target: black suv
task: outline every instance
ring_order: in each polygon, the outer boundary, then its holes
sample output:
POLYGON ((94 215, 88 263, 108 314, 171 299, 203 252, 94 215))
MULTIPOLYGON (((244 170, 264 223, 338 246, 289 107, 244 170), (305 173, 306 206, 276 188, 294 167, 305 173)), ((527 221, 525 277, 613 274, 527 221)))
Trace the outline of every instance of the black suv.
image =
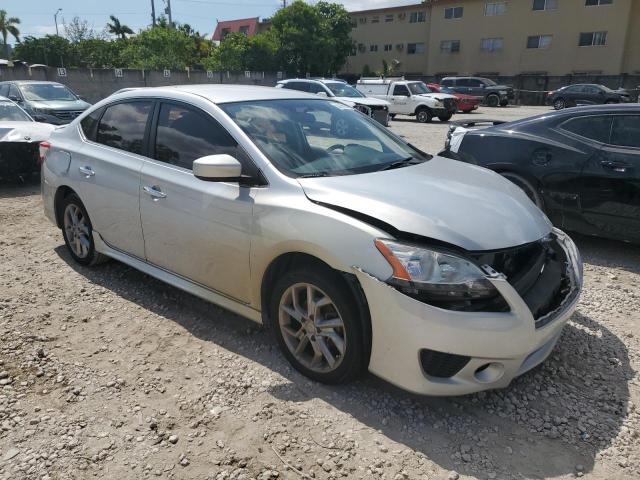
POLYGON ((500 85, 490 79, 479 77, 444 77, 440 83, 441 85, 449 88, 458 93, 475 96, 481 98, 483 103, 491 107, 506 106, 514 97, 514 91, 512 86, 500 85))
POLYGON ((629 92, 623 89, 613 90, 605 86, 596 84, 577 84, 566 86, 554 91, 549 92, 547 100, 549 104, 553 105, 554 109, 559 110, 569 107, 580 105, 611 104, 612 103, 627 103, 632 101, 629 92))

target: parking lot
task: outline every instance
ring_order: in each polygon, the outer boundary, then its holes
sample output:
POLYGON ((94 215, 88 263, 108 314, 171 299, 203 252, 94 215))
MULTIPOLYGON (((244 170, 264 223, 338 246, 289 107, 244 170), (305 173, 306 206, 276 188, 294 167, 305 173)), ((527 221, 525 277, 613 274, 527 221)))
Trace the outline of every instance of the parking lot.
MULTIPOLYGON (((640 383, 635 375, 640 363, 640 246, 575 236, 585 262, 585 287, 580 304, 551 357, 544 364, 519 378, 508 389, 454 398, 424 398, 405 393, 370 375, 351 385, 330 387, 314 383, 293 370, 261 327, 114 261, 92 268, 77 267, 65 250, 60 232, 44 218, 37 182, 0 186, 0 479, 144 478, 207 479, 464 479, 583 478, 604 479, 640 478, 640 383)), ((419 124, 409 117, 397 117, 391 124, 392 130, 427 152, 436 153, 443 148, 448 123, 419 124)), ((456 115, 453 119, 480 118, 511 120, 549 111, 548 107, 513 107, 456 115)))

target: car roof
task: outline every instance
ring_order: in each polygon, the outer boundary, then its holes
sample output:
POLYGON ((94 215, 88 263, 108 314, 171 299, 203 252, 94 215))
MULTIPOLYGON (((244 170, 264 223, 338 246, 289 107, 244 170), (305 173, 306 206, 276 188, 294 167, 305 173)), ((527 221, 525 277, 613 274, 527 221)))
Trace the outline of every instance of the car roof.
POLYGON ((123 92, 118 94, 118 98, 126 98, 144 96, 166 96, 170 98, 177 92, 182 92, 200 96, 218 104, 247 101, 271 100, 286 99, 301 99, 318 98, 308 93, 287 89, 269 87, 246 85, 194 84, 196 85, 184 85, 160 87, 145 87, 123 92))
POLYGON ((62 85, 61 83, 57 82, 50 81, 32 80, 11 80, 7 81, 4 81, 0 82, 0 84, 8 83, 23 84, 53 84, 62 85))

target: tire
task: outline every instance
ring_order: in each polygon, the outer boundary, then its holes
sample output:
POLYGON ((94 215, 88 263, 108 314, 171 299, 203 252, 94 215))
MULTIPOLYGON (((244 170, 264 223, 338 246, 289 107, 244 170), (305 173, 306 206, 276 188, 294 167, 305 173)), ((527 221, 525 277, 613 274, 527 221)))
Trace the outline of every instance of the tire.
POLYGON ((561 110, 565 108, 566 108, 566 101, 562 98, 556 98, 553 102, 553 108, 556 110, 561 110))
POLYGON ((438 119, 442 122, 447 122, 452 118, 453 114, 449 113, 449 114, 438 116, 438 119))
POLYGON ((509 172, 499 172, 502 176, 510 181, 523 190, 529 198, 536 206, 542 210, 544 206, 542 200, 542 198, 538 190, 527 180, 521 176, 515 173, 509 172))
POLYGON ((389 114, 389 118, 390 120, 394 120, 396 116, 396 114, 389 114))
POLYGON ((416 118, 419 123, 428 123, 432 121, 433 115, 429 108, 424 107, 420 107, 416 112, 416 118))
POLYGON ((85 266, 92 266, 104 262, 108 258, 95 250, 91 221, 82 202, 75 193, 71 193, 62 199, 60 210, 62 217, 62 232, 66 247, 74 261, 79 264, 85 266))
POLYGON ((509 101, 507 100, 502 100, 500 103, 501 108, 502 107, 505 107, 509 105, 509 101))
POLYGON ((500 103, 500 99, 498 95, 496 94, 488 94, 486 98, 486 102, 488 106, 494 108, 498 107, 500 103))
POLYGON ((465 109, 467 110, 462 110, 463 113, 468 114, 472 112, 474 110, 472 109, 465 109))
POLYGON ((313 266, 305 268, 300 267, 284 274, 275 284, 270 299, 269 314, 266 320, 283 354, 296 370, 316 381, 328 384, 338 384, 352 381, 364 372, 368 364, 368 350, 366 346, 370 344, 370 335, 363 326, 363 314, 362 309, 351 293, 351 289, 342 276, 328 267, 313 266), (316 302, 326 297, 331 304, 317 308, 313 316, 308 313, 306 300, 310 285, 316 302), (327 318, 337 325, 341 321, 343 327, 323 328, 317 320, 321 315, 317 312, 322 312, 323 319, 327 322, 327 318), (327 355, 317 353, 328 349, 329 357, 334 357, 334 366, 329 363, 327 355), (297 298, 298 309, 294 308, 293 296, 297 298), (324 344, 324 350, 320 345, 320 338, 324 344), (295 352, 298 347, 302 348, 300 353, 295 352), (340 343, 343 347, 340 355, 340 343), (295 316, 288 313, 295 312, 295 316))

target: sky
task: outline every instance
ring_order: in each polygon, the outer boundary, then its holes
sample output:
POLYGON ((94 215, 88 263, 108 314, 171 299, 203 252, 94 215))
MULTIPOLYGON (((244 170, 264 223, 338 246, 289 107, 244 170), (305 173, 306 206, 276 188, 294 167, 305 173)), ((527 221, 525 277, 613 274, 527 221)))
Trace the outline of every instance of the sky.
MULTIPOLYGON (((76 16, 88 21, 90 26, 97 30, 102 30, 112 14, 135 31, 145 27, 151 23, 151 0, 0 0, 0 8, 7 11, 8 16, 21 18, 20 28, 21 36, 42 36, 48 34, 55 34, 54 14, 59 7, 63 10, 58 16, 59 34, 63 34, 63 24, 76 16)), ((204 34, 212 34, 217 20, 254 17, 258 16, 262 18, 269 17, 281 6, 282 0, 171 0, 174 21, 190 24, 194 29, 204 34)), ((415 3, 421 0, 348 0, 344 1, 332 0, 344 5, 349 11, 415 3)), ((156 16, 163 12, 167 0, 155 0, 156 16)), ((8 43, 13 43, 11 36, 8 43)))

